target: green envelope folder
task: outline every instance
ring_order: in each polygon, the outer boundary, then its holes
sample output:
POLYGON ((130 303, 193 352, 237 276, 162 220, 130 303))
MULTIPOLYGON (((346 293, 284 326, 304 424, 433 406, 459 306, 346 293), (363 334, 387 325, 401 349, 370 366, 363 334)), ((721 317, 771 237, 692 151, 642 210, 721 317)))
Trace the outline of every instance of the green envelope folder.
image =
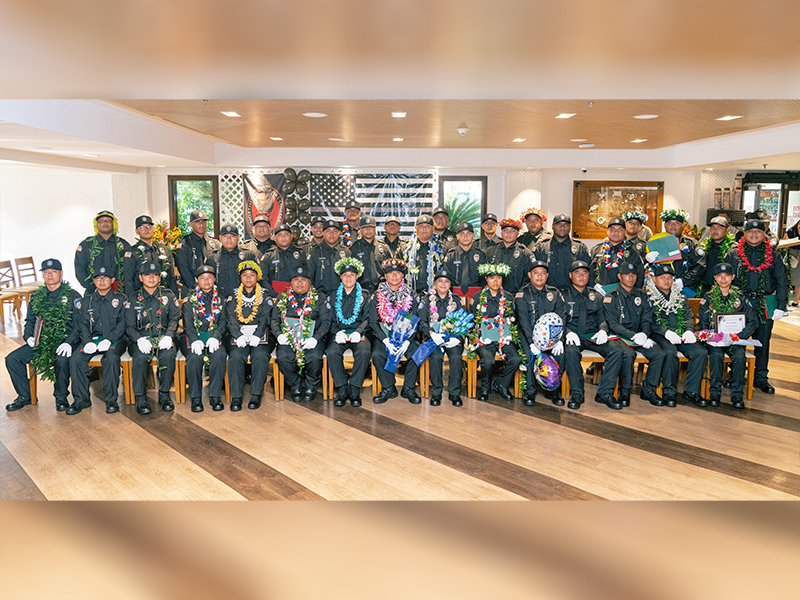
POLYGON ((673 235, 666 235, 655 239, 651 238, 647 243, 647 248, 648 252, 657 252, 658 256, 652 263, 671 262, 680 259, 681 255, 681 250, 677 238, 673 235))
POLYGON ((482 321, 481 326, 481 339, 489 339, 493 342, 499 342, 500 336, 500 332, 499 327, 493 326, 489 329, 489 325, 486 321, 482 321))
POLYGON ((771 320, 773 318, 774 312, 777 308, 777 298, 774 294, 772 295, 765 295, 765 309, 766 317, 771 320))
POLYGON ((613 283, 605 286, 601 286, 605 293, 605 296, 609 294, 617 288, 621 284, 617 283, 613 283))
MULTIPOLYGON (((295 337, 300 329, 300 318, 286 317, 286 323, 289 329, 295 331, 295 337)), ((315 329, 315 321, 305 320, 309 325, 309 332, 308 337, 312 337, 314 333, 315 329)))
MULTIPOLYGON (((102 336, 93 336, 92 338, 92 342, 97 345, 97 344, 104 339, 102 336)), ((115 349, 116 345, 117 344, 115 344, 110 347, 110 349, 115 349)))

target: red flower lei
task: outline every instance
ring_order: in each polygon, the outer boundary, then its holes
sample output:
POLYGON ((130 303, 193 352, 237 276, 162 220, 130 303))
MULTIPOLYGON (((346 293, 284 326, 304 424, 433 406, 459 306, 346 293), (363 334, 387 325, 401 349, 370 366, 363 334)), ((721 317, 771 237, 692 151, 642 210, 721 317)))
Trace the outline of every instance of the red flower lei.
MULTIPOLYGON (((207 330, 212 331, 216 321, 221 311, 217 286, 215 284, 212 291, 211 310, 211 315, 206 314, 206 312, 203 292, 198 287, 196 290, 191 301, 191 302, 197 309, 197 311, 201 319, 208 321, 209 326, 207 330)), ((195 323, 198 331, 200 330, 199 323, 195 323)))
POLYGON ((758 273, 769 268, 772 264, 773 258, 773 252, 772 245, 767 242, 763 242, 765 245, 765 253, 764 262, 760 265, 756 267, 753 266, 748 259, 744 250, 745 240, 743 236, 738 243, 737 250, 737 255, 742 263, 748 271, 758 273))
POLYGON ((298 311, 299 304, 295 298, 293 293, 290 289, 288 292, 287 298, 292 308, 295 312, 298 317, 306 317, 311 311, 311 298, 312 294, 310 293, 306 295, 302 312, 298 311))
POLYGON ((611 251, 610 253, 611 245, 610 241, 607 237, 603 243, 604 257, 604 261, 603 266, 608 270, 619 267, 620 263, 631 244, 630 240, 626 239, 622 243, 613 262, 611 262, 611 251))

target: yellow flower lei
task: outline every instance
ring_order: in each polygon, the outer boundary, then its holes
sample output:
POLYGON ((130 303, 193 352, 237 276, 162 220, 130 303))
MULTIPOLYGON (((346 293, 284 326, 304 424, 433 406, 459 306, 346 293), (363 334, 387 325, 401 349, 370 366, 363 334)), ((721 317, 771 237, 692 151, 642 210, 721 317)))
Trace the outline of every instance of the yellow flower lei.
POLYGON ((243 305, 243 296, 244 286, 240 285, 237 289, 236 293, 237 301, 235 312, 240 322, 244 324, 249 324, 256 318, 261 303, 262 295, 262 288, 260 285, 256 285, 255 290, 255 296, 253 309, 251 313, 247 318, 243 317, 242 311, 243 305))

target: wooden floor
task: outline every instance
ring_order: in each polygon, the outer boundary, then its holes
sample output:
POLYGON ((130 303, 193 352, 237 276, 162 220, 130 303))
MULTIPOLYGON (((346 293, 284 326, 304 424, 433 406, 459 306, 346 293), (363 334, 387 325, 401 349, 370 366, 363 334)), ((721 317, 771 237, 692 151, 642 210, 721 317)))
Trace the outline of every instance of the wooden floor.
MULTIPOLYGON (((778 322, 773 339, 770 378, 778 393, 770 397, 756 390, 745 411, 732 410, 726 389, 721 408, 700 409, 680 403, 676 409, 656 408, 634 396, 630 408, 615 412, 591 401, 596 389, 587 384, 587 403, 578 411, 555 407, 543 398, 532 408, 494 396, 485 404, 469 398, 461 409, 452 407, 446 398, 441 406, 411 405, 401 397, 376 406, 364 387, 363 408, 335 408, 320 395, 311 404, 277 403, 268 394, 260 410, 236 412, 190 412, 189 404, 177 405, 175 412, 138 416, 130 405, 110 416, 104 412, 99 381, 92 384, 94 407, 72 417, 55 411, 50 383, 39 384, 39 405, 11 413, 0 409, 0 500, 185 500, 204 499, 235 500, 456 500, 791 499, 800 497, 800 326, 778 322)), ((22 342, 13 319, 0 336, 0 355, 4 357, 22 342)), ((0 401, 4 406, 15 397, 6 369, 0 375, 0 401)))

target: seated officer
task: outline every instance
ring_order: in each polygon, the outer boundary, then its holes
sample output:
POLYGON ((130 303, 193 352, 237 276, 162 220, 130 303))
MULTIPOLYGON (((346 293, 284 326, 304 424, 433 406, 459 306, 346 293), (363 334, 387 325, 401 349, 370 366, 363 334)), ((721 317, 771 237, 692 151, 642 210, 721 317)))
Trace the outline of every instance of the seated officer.
POLYGON ((18 398, 6 406, 6 411, 14 411, 31 404, 30 383, 27 374, 26 364, 31 363, 36 367, 37 375, 54 382, 54 397, 57 411, 65 411, 69 405, 67 400, 70 374, 70 358, 79 341, 78 319, 77 314, 81 304, 81 296, 62 280, 62 264, 56 259, 48 259, 43 262, 40 270, 45 284, 30 296, 23 337, 27 343, 6 356, 6 366, 18 398), (42 325, 38 340, 35 335, 36 323, 40 318, 42 325))
POLYGON ((651 338, 664 350, 665 358, 662 374, 664 404, 669 407, 676 407, 677 378, 679 363, 677 352, 680 351, 689 361, 687 374, 684 386, 683 398, 700 407, 706 407, 706 402, 700 395, 700 387, 707 365, 707 353, 702 344, 697 344, 694 332, 694 317, 687 298, 680 291, 682 284, 675 281, 672 265, 663 263, 655 265, 654 277, 647 280, 646 287, 648 295, 653 306, 653 319, 651 338))
MULTIPOLYGON (((520 334, 520 339, 525 357, 525 364, 530 366, 535 358, 541 351, 533 342, 533 329, 536 323, 541 316, 548 313, 554 313, 560 317, 563 324, 566 320, 566 316, 564 299, 558 289, 552 286, 546 285, 549 273, 548 263, 538 260, 532 260, 528 274, 529 281, 515 296, 515 308, 520 334)), ((537 388, 534 378, 530 378, 527 385, 525 397, 523 401, 526 405, 534 405, 537 388)), ((558 365, 559 369, 563 372, 563 342, 559 340, 552 349, 551 353, 558 365)), ((546 395, 554 405, 563 406, 565 401, 561 398, 559 389, 548 392, 546 395)))
MULTIPOLYGON (((369 305, 370 293, 364 290, 358 281, 364 267, 357 259, 347 257, 336 262, 335 269, 341 279, 341 283, 335 292, 329 295, 322 309, 320 318, 330 324, 326 327, 331 335, 326 350, 328 363, 338 394, 334 405, 338 407, 345 406, 348 399, 355 408, 361 406, 360 393, 370 361, 371 347, 370 342, 365 333, 368 327, 369 305), (343 354, 349 348, 353 354, 353 369, 349 379, 344 366, 343 354)), ((354 246, 364 241, 363 236, 354 246)), ((363 235, 366 228, 362 225, 361 231, 363 235)))
MULTIPOLYGON (((603 299, 605 319, 610 333, 619 336, 626 344, 626 357, 620 372, 620 398, 628 398, 632 387, 634 358, 636 350, 642 353, 648 361, 647 373, 641 389, 640 397, 655 406, 663 406, 664 402, 657 394, 656 390, 661 378, 665 355, 664 351, 649 337, 653 328, 653 309, 645 292, 635 286, 641 267, 638 257, 633 260, 626 260, 619 265, 617 271, 620 285, 603 299), (635 351, 629 344, 635 346, 635 351)), ((606 406, 613 409, 621 409, 624 404, 610 401, 614 396, 607 398, 606 406)))
POLYGON ((444 260, 444 267, 452 276, 453 286, 462 293, 466 294, 469 287, 481 287, 482 279, 478 272, 478 266, 486 262, 486 257, 484 253, 476 244, 473 248, 474 234, 474 229, 472 224, 468 222, 460 222, 456 228, 456 235, 457 245, 448 251, 444 260))
POLYGON ((126 350, 126 324, 125 312, 128 299, 124 294, 112 290, 114 278, 109 276, 109 272, 105 266, 96 267, 93 279, 94 291, 75 304, 80 311, 77 317, 81 351, 72 354, 70 362, 70 370, 74 403, 66 409, 66 414, 72 415, 80 413, 82 409, 91 407, 89 387, 89 369, 88 364, 96 353, 102 353, 101 360, 103 375, 104 398, 107 413, 119 412, 118 396, 121 356, 126 350))
POLYGON ((448 396, 453 405, 460 408, 463 404, 460 394, 461 388, 463 347, 461 338, 452 337, 446 341, 438 328, 446 317, 462 308, 460 299, 450 291, 452 281, 447 270, 441 269, 434 274, 434 289, 420 298, 420 319, 419 328, 424 337, 431 339, 439 346, 429 357, 431 388, 431 406, 440 406, 443 388, 443 357, 447 354, 449 362, 448 396))
POLYGON ((518 339, 513 297, 502 288, 503 279, 510 271, 510 267, 502 263, 486 263, 479 266, 479 273, 486 279, 486 285, 480 293, 473 298, 470 309, 474 317, 476 341, 481 373, 481 389, 477 400, 487 402, 490 390, 494 391, 507 401, 513 400, 513 396, 508 390, 511 381, 521 364, 520 349, 514 338, 518 339), (481 337, 483 323, 498 331, 498 340, 481 337), (492 377, 496 367, 495 358, 498 353, 504 357, 504 362, 497 379, 492 385, 492 377))
POLYGON ((608 341, 608 329, 603 308, 603 296, 588 286, 590 267, 586 261, 573 261, 569 277, 572 285, 561 291, 566 303, 566 320, 565 324, 566 338, 564 363, 570 387, 570 396, 567 408, 578 409, 584 401, 584 379, 581 364, 581 350, 586 349, 594 351, 604 357, 604 366, 595 401, 608 405, 618 404, 622 406, 630 406, 630 388, 621 392, 618 400, 614 398, 614 390, 621 368, 632 372, 633 365, 627 362, 633 360, 633 355, 626 352, 624 344, 617 340, 608 341))
MULTIPOLYGON (((743 313, 745 317, 745 328, 737 334, 740 339, 750 339, 758 326, 758 318, 749 303, 743 298, 739 289, 731 285, 734 275, 732 265, 723 261, 714 266, 715 285, 700 300, 699 323, 700 329, 716 330, 716 319, 718 314, 743 313)), ((721 397, 724 357, 727 353, 731 359, 731 402, 734 408, 743 409, 745 405, 743 400, 746 365, 745 347, 740 345, 716 346, 707 343, 710 378, 710 397, 708 402, 709 406, 719 406, 721 397)))
POLYGON ((182 307, 185 341, 180 347, 186 359, 186 376, 189 387, 192 412, 203 412, 202 387, 205 349, 208 349, 209 367, 209 389, 210 405, 215 412, 224 409, 221 397, 227 363, 227 352, 221 343, 226 330, 224 302, 215 283, 215 272, 213 266, 203 265, 196 270, 197 287, 185 300, 182 307))
POLYGON ((241 411, 245 377, 245 364, 249 356, 251 363, 251 398, 247 408, 254 410, 259 408, 266 381, 271 353, 275 345, 274 339, 267 335, 273 302, 266 292, 258 283, 262 276, 261 270, 255 262, 247 261, 238 264, 241 284, 225 302, 225 320, 230 338, 228 355, 229 379, 231 394, 231 411, 241 411), (266 344, 261 342, 266 336, 266 344))
POLYGON ((315 398, 317 385, 321 382, 322 362, 324 343, 319 343, 327 336, 329 323, 320 318, 321 304, 318 293, 311 285, 310 275, 307 269, 299 267, 292 278, 290 289, 280 295, 272 314, 270 328, 278 343, 276 358, 279 367, 291 391, 292 400, 297 403, 302 401, 309 402, 315 398), (288 319, 298 319, 296 327, 288 319))
POLYGON ((171 290, 161 287, 160 267, 154 263, 148 263, 141 266, 139 272, 143 287, 132 296, 126 308, 127 335, 131 342, 129 350, 132 358, 132 383, 136 404, 137 413, 141 415, 149 414, 151 410, 146 395, 147 378, 150 362, 154 357, 158 360, 159 403, 163 411, 171 411, 175 408, 170 396, 176 364, 176 349, 173 342, 180 317, 180 311, 178 302, 171 290))

